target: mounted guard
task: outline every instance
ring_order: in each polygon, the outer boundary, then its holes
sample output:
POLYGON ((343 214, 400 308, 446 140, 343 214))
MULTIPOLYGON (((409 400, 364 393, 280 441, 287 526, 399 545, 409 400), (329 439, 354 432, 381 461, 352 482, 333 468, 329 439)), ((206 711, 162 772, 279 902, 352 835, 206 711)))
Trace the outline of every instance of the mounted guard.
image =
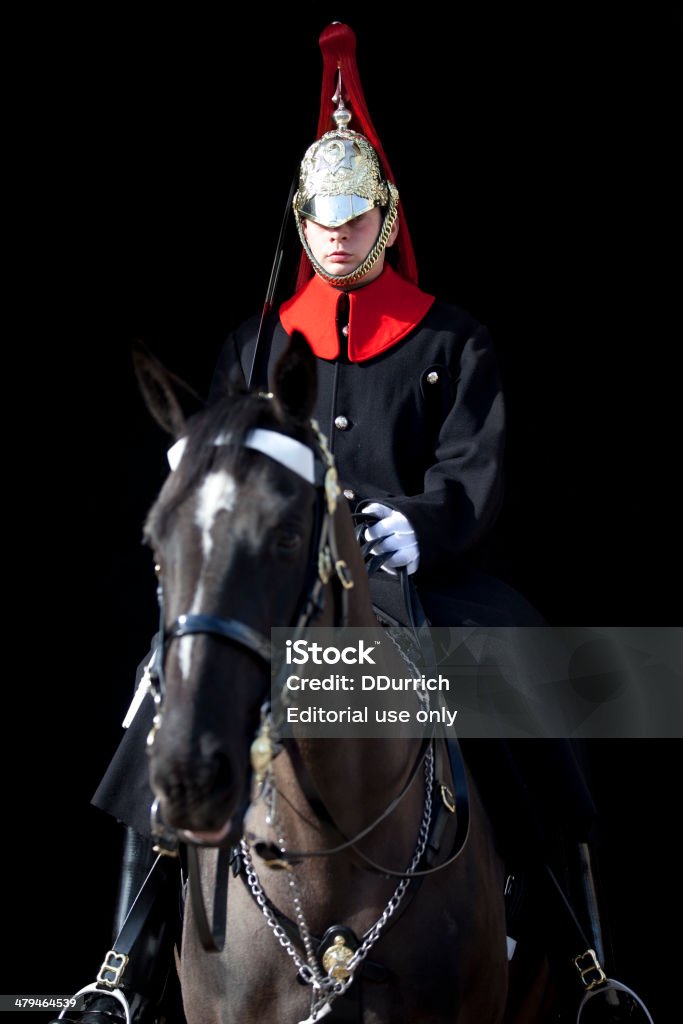
MULTIPOLYGON (((416 261, 394 177, 366 106, 355 61, 355 38, 349 27, 335 23, 322 33, 323 81, 318 136, 303 158, 291 206, 303 249, 296 294, 275 308, 277 273, 272 274, 264 312, 231 334, 219 359, 212 396, 218 402, 227 384, 270 391, 293 336, 303 335, 315 357, 317 392, 314 412, 337 468, 342 493, 359 525, 359 539, 368 562, 373 605, 384 623, 428 622, 434 625, 516 626, 539 625, 544 621, 515 590, 480 571, 477 563, 484 539, 493 526, 502 501, 503 401, 495 354, 487 329, 466 311, 436 299, 418 288, 416 261)), ((149 815, 155 800, 148 783, 145 744, 155 711, 149 681, 159 670, 160 647, 140 675, 138 694, 125 738, 93 802, 129 827, 119 914, 122 929, 103 964, 80 1021, 147 1024, 181 1011, 177 999, 168 998, 172 946, 177 942, 180 869, 176 860, 155 861, 151 847, 174 849, 156 812, 151 835, 149 815)), ((550 834, 558 823, 581 850, 585 877, 589 877, 588 838, 595 811, 568 744, 552 756, 564 810, 569 806, 571 822, 543 821, 526 795, 542 782, 538 762, 529 778, 529 763, 506 741, 467 751, 505 852, 527 872, 528 862, 542 872, 550 834), (504 804, 520 813, 513 823, 496 821, 504 804), (524 830, 534 838, 521 850, 512 835, 524 830)), ((560 892, 559 905, 569 918, 577 969, 588 993, 606 986, 596 917, 590 943, 568 902, 560 892)), ((342 932, 334 934, 323 953, 322 968, 341 979, 350 960, 342 932)), ((512 930, 519 925, 520 888, 511 871, 508 894, 512 930)), ((321 1002, 309 1020, 328 1014, 321 1002)))

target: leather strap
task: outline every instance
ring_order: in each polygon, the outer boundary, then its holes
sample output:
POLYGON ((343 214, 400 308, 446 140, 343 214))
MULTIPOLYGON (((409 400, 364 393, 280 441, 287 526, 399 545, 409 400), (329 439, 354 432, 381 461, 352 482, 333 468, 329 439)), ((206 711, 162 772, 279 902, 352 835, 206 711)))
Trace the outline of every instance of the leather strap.
MULTIPOLYGON (((164 872, 165 867, 160 863, 167 858, 160 854, 155 860, 136 897, 110 950, 106 954, 95 982, 79 990, 75 995, 99 994, 103 997, 108 996, 118 1001, 124 1009, 126 1024, 130 1024, 132 1020, 130 1006, 121 986, 130 953, 140 937, 165 883, 164 872)), ((64 1011, 59 1015, 58 1020, 68 1020, 64 1011)))
MULTIPOLYGON (((344 841, 336 846, 315 851, 281 850, 273 843, 260 842, 253 845, 255 850, 263 860, 286 860, 291 862, 305 858, 330 856, 352 848, 358 853, 355 844, 371 832, 394 811, 411 787, 424 762, 432 739, 425 739, 412 771, 402 790, 373 822, 364 828, 351 839, 347 839, 336 824, 325 805, 314 781, 300 757, 296 745, 287 743, 287 747, 302 791, 316 813, 320 812, 321 819, 331 825, 344 841)), ((380 868, 382 874, 391 873, 380 868)))
POLYGON ((186 852, 188 867, 188 885, 196 926, 202 946, 208 952, 221 952, 225 944, 227 917, 228 883, 228 866, 233 854, 230 850, 220 849, 218 854, 213 902, 213 917, 210 925, 206 913, 201 885, 197 845, 187 843, 186 852))
POLYGON ((271 646, 269 640, 251 627, 241 622, 232 618, 223 619, 216 616, 203 614, 182 614, 172 625, 167 632, 166 643, 172 639, 190 635, 203 634, 217 635, 225 639, 234 641, 250 650, 269 665, 271 660, 271 646))
POLYGON ((141 934, 164 883, 164 870, 161 862, 167 859, 160 853, 154 862, 133 903, 113 944, 112 951, 119 955, 128 956, 141 934))
POLYGON ((461 853, 468 838, 470 822, 469 791, 466 771, 458 743, 452 740, 436 741, 435 746, 435 792, 432 797, 440 800, 439 811, 435 818, 428 846, 433 848, 431 854, 425 856, 427 868, 410 872, 396 871, 378 863, 358 849, 356 844, 391 814, 411 786, 433 740, 428 739, 404 788, 379 817, 351 840, 346 839, 333 820, 320 795, 313 779, 301 763, 295 765, 302 789, 313 809, 327 822, 331 824, 344 840, 342 844, 316 851, 294 850, 281 851, 274 843, 261 842, 254 844, 255 851, 263 859, 295 861, 306 858, 328 856, 350 849, 373 871, 384 876, 403 879, 421 878, 439 871, 453 863, 461 853), (455 800, 456 833, 450 855, 442 863, 434 864, 435 858, 439 851, 444 830, 453 812, 446 803, 447 799, 455 800), (444 751, 448 754, 448 763, 455 793, 448 787, 444 751), (445 796, 443 786, 448 789, 450 797, 445 796))
MULTIPOLYGON (((461 854, 467 841, 470 823, 469 800, 469 792, 466 772, 459 746, 455 741, 447 740, 448 757, 455 790, 456 833, 450 853, 446 860, 423 869, 410 872, 399 872, 390 870, 374 861, 354 846, 354 851, 374 871, 391 877, 417 879, 436 873, 451 865, 461 854)), ((427 848, 435 842, 435 849, 431 857, 432 861, 440 846, 441 840, 450 812, 446 810, 447 816, 443 821, 443 807, 440 807, 427 848), (440 833, 436 836, 437 827, 440 833)), ((437 764, 435 774, 436 785, 440 788, 445 778, 443 766, 439 764, 439 756, 443 749, 443 744, 437 741, 437 764)), ((443 790, 438 795, 444 804, 443 790)), ((425 862, 430 863, 426 855, 425 862)))

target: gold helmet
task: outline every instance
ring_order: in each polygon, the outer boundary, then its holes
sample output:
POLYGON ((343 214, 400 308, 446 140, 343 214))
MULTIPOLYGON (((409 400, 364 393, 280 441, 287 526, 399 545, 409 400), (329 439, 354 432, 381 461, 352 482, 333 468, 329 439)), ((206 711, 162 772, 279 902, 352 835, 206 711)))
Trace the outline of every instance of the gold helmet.
MULTIPOLYGON (((367 111, 355 61, 355 36, 348 26, 335 23, 323 32, 320 42, 324 60, 323 97, 319 127, 329 123, 330 74, 336 73, 336 92, 331 98, 336 107, 330 116, 336 127, 324 134, 308 148, 301 163, 298 189, 293 198, 293 208, 300 239, 310 267, 325 281, 339 287, 356 284, 369 272, 383 253, 397 217, 399 200, 398 190, 383 169, 388 166, 367 111), (313 256, 303 231, 302 218, 312 220, 325 227, 338 227, 370 210, 379 206, 384 212, 383 221, 375 244, 361 265, 349 274, 341 276, 329 275, 313 256), (365 134, 349 129, 352 114, 345 104, 343 95, 348 81, 353 104, 365 134), (342 81, 342 69, 347 77, 342 81)), ((412 264, 404 275, 416 279, 412 250, 407 232, 401 242, 409 247, 412 264)), ((303 284, 311 270, 304 267, 299 278, 299 285, 303 284)))
POLYGON ((326 227, 337 227, 377 206, 387 206, 389 198, 388 183, 383 179, 375 150, 361 134, 347 130, 328 132, 308 149, 302 161, 295 209, 298 213, 326 227))

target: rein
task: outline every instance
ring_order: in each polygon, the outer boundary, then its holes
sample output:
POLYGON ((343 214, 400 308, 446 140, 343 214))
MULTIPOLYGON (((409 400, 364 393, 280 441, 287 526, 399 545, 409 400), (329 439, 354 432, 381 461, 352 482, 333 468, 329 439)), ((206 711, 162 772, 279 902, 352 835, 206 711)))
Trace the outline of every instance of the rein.
POLYGON ((365 827, 351 839, 347 839, 330 814, 315 790, 313 781, 303 765, 296 766, 297 776, 309 803, 315 806, 317 815, 333 827, 344 841, 336 846, 312 851, 280 849, 273 843, 259 842, 254 844, 255 851, 266 862, 292 863, 306 858, 327 857, 352 849, 374 872, 384 876, 406 879, 421 878, 438 872, 452 864, 462 852, 467 841, 470 821, 468 786, 464 764, 458 745, 451 741, 437 742, 432 737, 426 740, 406 783, 401 791, 372 823, 365 827), (399 805, 411 787, 431 749, 436 760, 435 774, 443 808, 446 813, 438 830, 434 828, 430 843, 438 850, 441 837, 450 815, 456 814, 456 831, 451 852, 445 861, 421 870, 396 871, 378 863, 358 849, 356 844, 376 829, 399 805), (448 752, 448 762, 451 772, 455 796, 448 785, 444 752, 445 747, 448 752))

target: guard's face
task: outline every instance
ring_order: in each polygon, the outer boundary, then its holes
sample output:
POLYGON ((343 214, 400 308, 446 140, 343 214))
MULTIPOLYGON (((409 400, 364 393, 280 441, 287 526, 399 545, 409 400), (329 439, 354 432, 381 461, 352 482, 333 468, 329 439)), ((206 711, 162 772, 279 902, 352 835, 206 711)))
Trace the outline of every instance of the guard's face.
MULTIPOLYGON (((365 259, 376 242, 382 223, 382 215, 380 207, 376 207, 338 227, 325 227, 307 218, 302 218, 304 233, 313 255, 327 274, 337 276, 344 276, 353 272, 365 259)), ((384 266, 385 252, 383 251, 376 263, 360 283, 364 284, 374 279, 380 275, 384 266)), ((392 245, 399 227, 396 223, 387 244, 392 245)))

